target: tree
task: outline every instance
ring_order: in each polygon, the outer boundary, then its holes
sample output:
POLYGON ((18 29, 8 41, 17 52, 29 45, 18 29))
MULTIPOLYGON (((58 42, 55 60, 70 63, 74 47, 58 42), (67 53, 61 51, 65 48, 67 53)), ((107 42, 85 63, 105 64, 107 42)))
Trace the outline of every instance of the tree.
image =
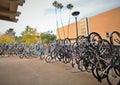
POLYGON ((11 35, 5 34, 4 34, 0 36, 0 44, 7 43, 14 43, 15 42, 15 38, 10 36, 11 35))
POLYGON ((13 28, 11 28, 7 30, 6 31, 5 33, 0 35, 0 43, 14 43, 15 41, 15 33, 13 28))
POLYGON ((31 28, 30 26, 26 26, 25 31, 22 32, 21 35, 22 33, 22 37, 21 41, 27 44, 27 45, 32 44, 37 42, 37 34, 36 29, 31 28))
POLYGON ((62 3, 58 3, 58 4, 57 8, 60 9, 60 17, 63 30, 63 33, 65 39, 65 32, 63 24, 62 16, 62 12, 61 12, 63 7, 62 3))
POLYGON ((51 32, 45 32, 40 34, 40 39, 42 42, 43 43, 49 43, 55 40, 56 40, 56 36, 55 35, 50 33, 51 32))
POLYGON ((69 4, 66 6, 69 10, 69 15, 68 24, 68 28, 67 37, 69 37, 69 29, 70 19, 71 11, 74 6, 71 4, 69 4))
POLYGON ((17 43, 21 43, 22 37, 23 36, 15 36, 15 40, 17 43))
POLYGON ((61 39, 58 27, 58 18, 57 14, 58 4, 60 4, 56 1, 55 0, 52 4, 55 8, 56 21, 57 30, 58 36, 60 39, 61 39))

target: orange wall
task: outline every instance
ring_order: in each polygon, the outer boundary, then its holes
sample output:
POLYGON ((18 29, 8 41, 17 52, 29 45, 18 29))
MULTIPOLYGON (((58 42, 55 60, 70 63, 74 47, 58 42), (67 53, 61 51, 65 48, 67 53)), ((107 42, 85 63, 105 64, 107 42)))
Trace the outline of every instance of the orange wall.
POLYGON ((106 38, 106 33, 105 35, 106 32, 119 31, 120 33, 120 6, 119 8, 113 9, 109 11, 99 14, 95 16, 90 17, 89 20, 89 31, 92 32, 97 32, 104 38, 106 38))
MULTIPOLYGON (((88 18, 89 28, 89 32, 92 33, 90 32, 95 32, 99 33, 102 37, 102 38, 106 38, 106 32, 109 32, 116 31, 120 32, 120 7, 116 8, 105 12, 103 13, 101 13, 99 14, 88 18)), ((68 37, 71 38, 76 38, 76 25, 77 24, 73 23, 71 25, 70 23, 69 31, 69 35, 68 37)), ((64 37, 63 28, 61 28, 63 27, 59 28, 59 32, 62 40, 63 38, 64 40, 64 37)), ((65 37, 66 39, 68 32, 67 33, 68 26, 64 26, 65 32, 65 37)), ((79 29, 78 35, 80 35, 80 25, 79 27, 80 21, 78 21, 78 31, 79 29)), ((58 36, 58 32, 57 35, 57 39, 59 38, 58 36)))
MULTIPOLYGON (((59 39, 58 30, 60 34, 60 38, 62 39, 67 38, 76 38, 76 25, 77 24, 73 23, 69 25, 69 29, 68 30, 68 25, 67 25, 62 28, 63 27, 59 28, 58 27, 57 34, 57 39, 59 39), (64 30, 63 31, 63 29, 64 29, 64 30), (64 34, 65 34, 65 35, 64 36, 64 34)), ((78 23, 78 29, 80 29, 79 22, 78 23)), ((80 30, 78 30, 78 34, 80 34, 80 30)))

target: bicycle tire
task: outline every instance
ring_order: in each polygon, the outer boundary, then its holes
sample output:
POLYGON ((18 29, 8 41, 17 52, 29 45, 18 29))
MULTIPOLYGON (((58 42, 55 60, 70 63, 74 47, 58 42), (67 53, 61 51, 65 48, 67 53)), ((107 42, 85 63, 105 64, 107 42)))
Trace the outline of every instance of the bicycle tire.
POLYGON ((25 56, 26 59, 30 58, 30 56, 26 55, 25 56))
POLYGON ((40 60, 43 60, 45 57, 44 53, 42 52, 39 57, 40 57, 40 60))
POLYGON ((85 62, 81 59, 80 59, 77 64, 78 65, 78 69, 82 72, 86 71, 85 70, 85 68, 83 64, 85 62))
POLYGON ((69 38, 65 38, 64 41, 64 45, 71 46, 71 40, 69 38))
POLYGON ((92 64, 92 68, 91 71, 94 78, 98 79, 97 72, 96 74, 96 69, 97 67, 96 66, 92 64))
POLYGON ((19 55, 19 58, 22 59, 25 57, 23 55, 19 55))
POLYGON ((77 42, 74 42, 72 45, 72 49, 76 49, 77 45, 77 42))
POLYGON ((115 67, 110 67, 107 72, 107 81, 109 84, 110 85, 120 85, 120 76, 119 76, 114 72, 116 67, 117 70, 117 67, 119 66, 115 66, 115 67))
POLYGON ((89 60, 85 60, 85 65, 84 66, 86 71, 90 73, 91 73, 92 69, 91 62, 90 64, 89 60))
POLYGON ((111 44, 116 45, 120 45, 120 33, 116 31, 113 31, 110 35, 110 40, 111 44), (118 44, 117 41, 115 44, 114 40, 115 42, 114 38, 115 38, 118 37, 118 42, 119 40, 118 44), (115 37, 113 36, 116 35, 115 37))
POLYGON ((78 36, 76 40, 77 44, 78 43, 84 42, 82 41, 87 37, 83 36, 78 36))
POLYGON ((71 62, 72 60, 72 58, 70 57, 64 57, 63 60, 64 63, 66 64, 71 62))
POLYGON ((97 49, 99 52, 99 56, 103 58, 110 58, 112 53, 112 49, 111 45, 108 40, 104 39, 103 38, 99 44, 98 43, 98 48, 97 49))
POLYGON ((53 56, 50 55, 46 56, 45 60, 47 63, 51 63, 52 61, 52 57, 53 56))
POLYGON ((114 70, 117 75, 120 76, 120 66, 118 65, 114 67, 114 70))
POLYGON ((98 41, 99 43, 102 39, 102 37, 96 32, 91 32, 88 36, 88 40, 91 44, 90 45, 94 48, 96 48, 98 45, 98 41), (96 39, 95 40, 95 38, 96 38, 96 39))
POLYGON ((101 74, 107 67, 104 61, 101 60, 99 64, 99 66, 97 66, 96 71, 97 77, 99 82, 102 82, 102 79, 106 78, 106 71, 105 74, 101 74))

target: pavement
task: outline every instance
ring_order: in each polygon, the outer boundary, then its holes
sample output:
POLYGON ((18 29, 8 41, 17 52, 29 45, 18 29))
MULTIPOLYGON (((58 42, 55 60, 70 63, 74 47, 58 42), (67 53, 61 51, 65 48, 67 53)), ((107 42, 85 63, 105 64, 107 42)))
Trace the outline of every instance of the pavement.
POLYGON ((93 77, 91 73, 83 72, 78 71, 76 68, 72 68, 69 64, 65 64, 60 62, 51 63, 47 63, 43 60, 42 62, 39 58, 34 58, 24 59, 26 58, 21 59, 18 57, 7 57, 1 58, 0 56, 0 85, 108 85, 108 84, 105 79, 102 83, 100 83, 93 77))

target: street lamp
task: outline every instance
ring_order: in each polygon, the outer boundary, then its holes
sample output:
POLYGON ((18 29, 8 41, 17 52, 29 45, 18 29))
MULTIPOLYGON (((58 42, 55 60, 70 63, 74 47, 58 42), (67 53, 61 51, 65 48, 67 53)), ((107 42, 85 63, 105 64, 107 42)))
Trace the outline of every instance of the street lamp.
POLYGON ((76 27, 76 39, 78 36, 78 29, 77 20, 77 16, 81 13, 79 11, 75 11, 72 13, 72 17, 73 15, 75 17, 76 27))

